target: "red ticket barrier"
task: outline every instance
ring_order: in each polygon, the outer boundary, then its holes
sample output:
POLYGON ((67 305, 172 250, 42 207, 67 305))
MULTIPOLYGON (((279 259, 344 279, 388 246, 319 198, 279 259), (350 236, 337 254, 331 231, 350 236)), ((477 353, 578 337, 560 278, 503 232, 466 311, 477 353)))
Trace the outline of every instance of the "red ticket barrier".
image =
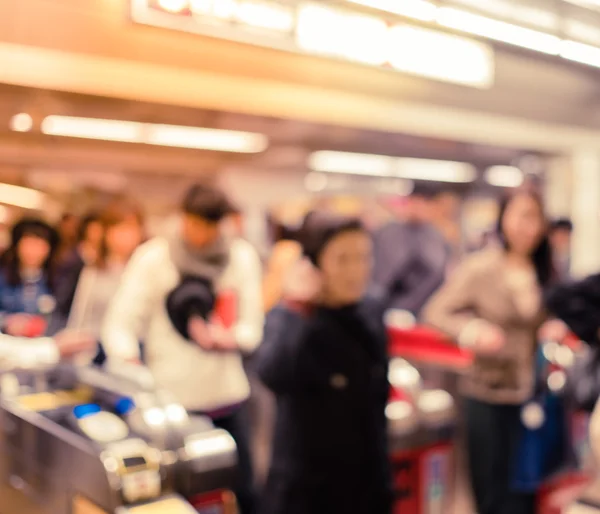
POLYGON ((237 504, 234 493, 228 491, 215 491, 215 492, 199 495, 189 500, 192 506, 196 509, 199 514, 238 514, 237 504))
MULTIPOLYGON (((397 503, 393 514, 428 514, 448 512, 452 494, 452 445, 449 441, 433 447, 422 447, 411 451, 399 452, 393 455, 394 470, 396 475, 397 503), (433 461, 427 459, 435 451, 442 452, 437 454, 433 461), (435 464, 437 458, 442 464, 435 464)), ((388 328, 390 337, 389 348, 390 356, 403 358, 418 367, 428 367, 440 369, 460 374, 466 371, 472 363, 474 357, 472 352, 464 350, 442 334, 428 327, 416 326, 409 329, 392 327, 388 328)), ((591 475, 587 459, 590 453, 587 435, 588 434, 587 419, 585 415, 577 413, 571 419, 571 442, 579 461, 579 469, 564 472, 548 480, 541 488, 538 495, 538 514, 562 514, 567 506, 574 501, 585 486, 589 483, 591 475)), ((582 344, 577 337, 570 335, 561 344, 576 352, 582 344)), ((397 399, 403 399, 401 395, 397 399)))
POLYGON ((450 511, 453 494, 453 447, 451 443, 447 442, 412 450, 400 451, 392 455, 392 464, 394 476, 395 502, 393 514, 444 514, 450 511))

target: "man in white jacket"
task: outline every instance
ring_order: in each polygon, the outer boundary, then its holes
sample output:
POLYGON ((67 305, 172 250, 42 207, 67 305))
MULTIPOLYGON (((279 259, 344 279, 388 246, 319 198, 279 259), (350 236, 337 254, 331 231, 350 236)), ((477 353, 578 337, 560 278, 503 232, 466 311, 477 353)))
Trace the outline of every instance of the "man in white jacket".
POLYGON ((145 360, 160 388, 168 390, 191 412, 210 415, 216 426, 229 431, 237 443, 240 469, 240 480, 236 492, 242 514, 256 513, 248 438, 248 427, 244 421, 241 407, 249 397, 250 387, 242 362, 243 353, 252 352, 262 340, 263 316, 261 293, 261 264, 257 252, 243 240, 229 240, 223 235, 222 222, 231 212, 231 206, 221 190, 198 184, 190 189, 184 200, 180 228, 166 237, 157 237, 142 245, 133 256, 124 274, 120 288, 110 306, 105 320, 102 341, 109 361, 140 361, 139 340, 145 343, 145 360), (192 316, 186 324, 187 339, 175 326, 167 308, 167 299, 183 280, 191 277, 206 279, 213 285, 217 298, 215 313, 208 321, 192 316))

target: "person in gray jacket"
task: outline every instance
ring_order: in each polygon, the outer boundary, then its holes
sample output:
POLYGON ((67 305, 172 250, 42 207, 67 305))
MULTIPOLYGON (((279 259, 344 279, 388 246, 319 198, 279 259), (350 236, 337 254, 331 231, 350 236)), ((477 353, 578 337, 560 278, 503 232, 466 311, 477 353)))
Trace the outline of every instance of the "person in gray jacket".
POLYGON ((450 247, 442 235, 429 221, 430 203, 434 193, 426 188, 417 188, 409 198, 405 219, 401 221, 394 221, 384 226, 374 234, 374 269, 372 281, 372 291, 374 295, 385 298, 386 308, 408 311, 418 317, 424 305, 430 297, 443 283, 451 257, 450 247))

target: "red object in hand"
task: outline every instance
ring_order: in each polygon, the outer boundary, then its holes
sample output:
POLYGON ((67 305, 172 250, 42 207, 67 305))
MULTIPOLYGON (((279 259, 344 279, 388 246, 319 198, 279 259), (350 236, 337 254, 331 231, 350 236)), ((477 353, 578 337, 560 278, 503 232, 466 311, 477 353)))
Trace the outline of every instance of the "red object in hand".
POLYGON ((219 293, 218 298, 217 296, 214 312, 215 322, 226 328, 232 328, 236 323, 238 315, 238 300, 236 292, 232 290, 227 290, 219 293))
POLYGON ((29 338, 39 337, 43 336, 46 332, 47 328, 47 323, 45 319, 41 317, 37 316, 32 316, 25 330, 25 337, 31 337, 29 338))
POLYGON ((7 317, 4 324, 4 329, 7 334, 17 337, 26 337, 31 338, 40 337, 44 335, 47 329, 47 322, 43 317, 30 315, 21 313, 22 314, 14 314, 7 317))
POLYGON ((391 355, 404 358, 411 361, 437 365, 442 367, 467 368, 473 362, 473 353, 461 348, 446 336, 435 330, 421 325, 410 329, 388 328, 389 340, 389 350, 391 355))

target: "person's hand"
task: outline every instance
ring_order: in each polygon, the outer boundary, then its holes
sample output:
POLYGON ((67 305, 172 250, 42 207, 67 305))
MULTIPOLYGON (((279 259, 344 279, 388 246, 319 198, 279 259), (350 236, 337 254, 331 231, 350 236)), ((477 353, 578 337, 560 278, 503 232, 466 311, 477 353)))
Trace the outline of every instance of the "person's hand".
POLYGON ((21 313, 8 315, 4 320, 4 332, 9 335, 17 337, 38 337, 43 335, 46 329, 47 324, 43 317, 21 313))
POLYGON ((188 323, 188 332, 191 339, 205 351, 233 351, 239 349, 232 331, 217 323, 207 323, 204 319, 199 316, 192 316, 188 323))
POLYGON ((476 352, 481 354, 492 355, 500 351, 506 345, 506 337, 504 331, 498 326, 491 324, 484 324, 479 330, 474 348, 476 352))
POLYGON ((233 331, 217 323, 208 325, 208 328, 213 345, 213 349, 223 351, 234 351, 240 349, 235 339, 233 331))
POLYGON ((204 351, 209 351, 214 349, 214 343, 209 326, 203 318, 199 316, 191 316, 188 322, 188 332, 190 339, 200 346, 204 351))
POLYGON ((547 321, 542 325, 538 331, 538 339, 541 341, 562 342, 566 338, 569 333, 569 330, 567 326, 563 321, 556 319, 551 320, 547 321))
POLYGON ((68 358, 76 355, 80 353, 94 350, 97 344, 96 340, 89 334, 79 331, 66 329, 58 333, 54 338, 54 340, 56 345, 62 358, 68 358))
POLYGON ((27 328, 30 320, 32 316, 25 314, 14 314, 7 316, 4 320, 4 332, 9 335, 17 337, 24 337, 27 328))
POLYGON ((307 259, 304 258, 292 266, 284 280, 283 289, 283 297, 287 300, 304 303, 315 303, 322 294, 322 288, 323 284, 321 275, 318 269, 307 259))

